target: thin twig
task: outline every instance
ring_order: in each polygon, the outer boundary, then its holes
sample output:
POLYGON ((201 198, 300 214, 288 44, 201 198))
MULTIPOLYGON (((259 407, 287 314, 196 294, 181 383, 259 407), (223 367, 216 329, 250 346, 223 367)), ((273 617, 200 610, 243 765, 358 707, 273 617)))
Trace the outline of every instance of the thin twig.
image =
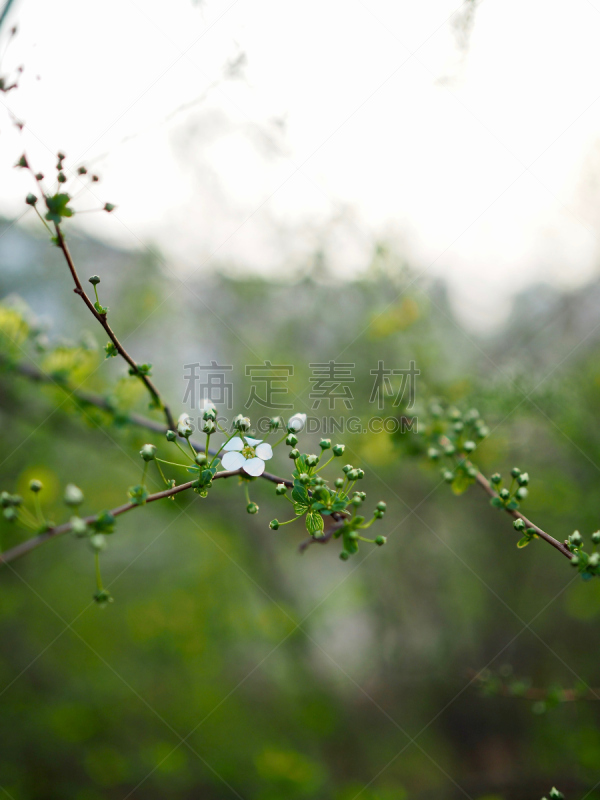
MULTIPOLYGON (((532 528, 539 538, 543 539, 569 559, 574 556, 565 545, 536 525, 516 509, 505 508, 505 511, 515 519, 521 519, 527 528, 532 528)), ((476 483, 492 498, 499 496, 493 488, 485 476, 481 472, 477 472, 476 483)))
MULTIPOLYGON (((11 548, 0 554, 0 565, 8 563, 30 552, 47 541, 69 532, 73 529, 72 523, 68 522, 51 528, 11 548)), ((141 505, 131 502, 121 505, 108 512, 115 517, 152 502, 170 497, 190 489, 197 483, 193 480, 150 495, 146 498, 145 503, 141 505)), ((214 475, 213 480, 222 479, 238 476, 245 476, 243 469, 218 472, 214 475)), ((87 525, 92 525, 98 515, 91 515, 83 519, 87 525)), ((262 477, 280 483, 279 478, 264 472, 262 477)))
MULTIPOLYGON (((56 382, 52 377, 45 374, 36 367, 21 363, 14 364, 10 363, 9 368, 32 381, 52 384, 62 389, 70 396, 82 403, 102 409, 114 415, 115 411, 108 399, 101 395, 78 390, 73 390, 63 384, 56 382)), ((131 413, 126 416, 126 422, 158 434, 165 434, 169 428, 158 422, 135 413, 131 413)), ((259 477, 275 483, 283 483, 289 488, 293 487, 293 481, 278 476, 269 472, 264 472, 259 477)), ((204 452, 204 445, 190 440, 190 443, 196 452, 204 452)), ((211 448, 207 453, 212 456, 216 455, 216 450, 211 448)), ((9 363, 0 356, 0 363, 9 363)))
POLYGON ((80 296, 92 314, 103 327, 119 354, 129 365, 133 373, 142 380, 157 407, 163 410, 169 428, 176 430, 175 423, 169 408, 164 402, 159 392, 149 377, 140 371, 137 364, 124 348, 108 323, 106 313, 99 313, 83 288, 69 249, 59 225, 55 224, 57 243, 65 258, 75 284, 74 292, 80 296))

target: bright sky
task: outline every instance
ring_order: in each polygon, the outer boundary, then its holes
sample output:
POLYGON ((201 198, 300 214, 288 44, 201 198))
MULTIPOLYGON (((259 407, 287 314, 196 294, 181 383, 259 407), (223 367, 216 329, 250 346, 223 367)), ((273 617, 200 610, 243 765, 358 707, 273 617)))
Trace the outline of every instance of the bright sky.
POLYGON ((461 49, 455 23, 466 8, 448 0, 328 0, 306 0, 301 4, 269 0, 102 0, 16 0, 8 23, 20 25, 2 66, 25 64, 21 89, 0 99, 28 124, 21 138, 10 125, 0 105, 0 213, 16 216, 30 187, 24 174, 10 168, 25 145, 31 161, 50 175, 57 150, 64 149, 72 163, 94 162, 104 181, 79 197, 78 205, 87 209, 109 201, 119 205, 114 215, 82 215, 79 222, 89 231, 131 248, 155 241, 182 278, 225 261, 259 271, 296 274, 316 247, 326 247, 335 270, 350 275, 364 267, 375 237, 392 240, 418 271, 448 278, 456 307, 475 328, 494 323, 506 312, 511 294, 540 277, 566 287, 596 274, 600 191, 600 0, 574 0, 571 4, 485 0, 478 7, 468 49, 461 49), (245 55, 241 78, 224 79, 226 65, 245 55))

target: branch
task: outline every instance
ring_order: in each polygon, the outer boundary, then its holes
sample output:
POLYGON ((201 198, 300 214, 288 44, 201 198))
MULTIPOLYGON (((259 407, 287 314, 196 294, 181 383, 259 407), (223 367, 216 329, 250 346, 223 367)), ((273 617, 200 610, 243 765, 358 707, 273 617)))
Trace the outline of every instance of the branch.
MULTIPOLYGON (((19 363, 15 364, 10 363, 10 368, 32 381, 52 384, 62 389, 71 396, 83 403, 88 404, 114 414, 114 410, 109 400, 101 395, 78 390, 72 390, 67 386, 63 385, 33 366, 19 363)), ((131 424, 159 434, 165 434, 169 428, 155 421, 138 414, 128 414, 126 420, 131 424)), ((290 488, 294 487, 293 481, 268 472, 265 472, 259 477, 275 483, 282 483, 290 488)), ((203 444, 196 443, 190 440, 190 444, 198 452, 204 452, 205 448, 203 444)), ((214 456, 217 451, 211 448, 207 454, 214 456)), ((4 360, 0 355, 0 363, 4 360)))
MULTIPOLYGON (((532 522, 520 512, 517 510, 505 508, 505 511, 515 519, 522 519, 527 528, 532 528, 539 538, 543 539, 569 559, 571 559, 573 555, 566 546, 539 527, 532 522)), ((498 495, 485 476, 479 471, 476 478, 476 483, 491 497, 497 497, 498 495)))
POLYGON ((69 268, 75 284, 75 293, 79 295, 92 314, 103 327, 119 354, 129 365, 134 374, 142 380, 157 407, 163 410, 169 428, 176 429, 175 423, 169 408, 164 402, 154 384, 147 375, 143 374, 134 360, 127 352, 114 333, 107 320, 106 313, 99 313, 83 288, 81 283, 69 249, 64 238, 60 225, 55 224, 56 237, 58 246, 62 251, 69 268))
MULTIPOLYGON (((73 529, 72 523, 68 522, 51 528, 31 538, 0 554, 0 565, 8 563, 30 552, 49 540, 69 532, 73 529)), ((193 487, 196 481, 190 481, 165 490, 149 495, 142 505, 170 497, 193 487)), ((133 502, 129 502, 110 510, 110 514, 115 517, 142 506, 133 502)), ((213 480, 245 475, 242 469, 218 472, 214 475, 213 480)), ((279 478, 269 473, 263 473, 263 477, 274 482, 281 482, 279 478)), ((82 519, 88 525, 92 525, 98 515, 91 515, 82 519)))

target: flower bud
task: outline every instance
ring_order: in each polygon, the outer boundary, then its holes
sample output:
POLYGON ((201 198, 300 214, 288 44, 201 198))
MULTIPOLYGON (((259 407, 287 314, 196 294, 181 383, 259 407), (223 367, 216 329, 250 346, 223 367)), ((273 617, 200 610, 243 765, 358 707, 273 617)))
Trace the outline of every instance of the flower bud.
POLYGON ((575 530, 569 537, 569 541, 574 545, 578 547, 581 546, 583 540, 579 531, 575 530))
POLYGON ((80 488, 73 484, 68 484, 65 488, 64 497, 64 501, 66 505, 71 506, 77 506, 81 505, 84 501, 84 494, 80 488))
POLYGON ((299 458, 300 454, 299 450, 295 448, 291 450, 290 451, 288 455, 289 457, 290 458, 295 460, 295 459, 299 458))
POLYGON ((375 544, 379 546, 383 546, 387 541, 387 537, 383 536, 380 535, 375 538, 375 544))
POLYGON ((600 563, 600 553, 596 552, 590 555, 588 563, 590 567, 597 567, 600 563))
POLYGON ((335 444, 332 449, 333 455, 337 457, 342 456, 345 450, 345 445, 343 444, 335 444))
POLYGON ((443 480, 447 483, 451 483, 453 482, 455 477, 454 473, 449 470, 444 470, 442 474, 442 476, 443 480))
POLYGON ((511 470, 511 476, 514 478, 518 478, 521 473, 520 469, 516 467, 513 467, 511 470))
POLYGON ((18 516, 17 510, 14 507, 10 506, 3 509, 3 516, 7 521, 12 522, 16 521, 18 516))
POLYGON ((306 473, 301 473, 298 477, 299 482, 304 485, 308 484, 310 481, 310 476, 306 473))
POLYGON ((524 487, 528 485, 529 481, 529 476, 527 472, 520 474, 517 478, 517 480, 520 486, 524 487))
POLYGON ((525 529, 525 524, 523 520, 519 518, 513 522, 513 526, 517 531, 521 531, 525 529))
POLYGON ((331 448, 331 440, 329 439, 322 439, 319 444, 319 445, 322 450, 326 450, 331 448))
POLYGON ((113 598, 109 591, 103 588, 98 590, 94 593, 93 598, 98 605, 102 607, 106 606, 108 604, 113 602, 113 598))
POLYGON ((91 284, 95 286, 99 284, 101 282, 99 276, 95 275, 93 275, 88 279, 91 284))
POLYGON ((478 427, 476 431, 476 434, 477 438, 482 439, 486 438, 490 434, 490 430, 488 426, 483 425, 479 427, 478 427))
POLYGON ((33 193, 29 193, 26 197, 26 201, 25 199, 26 204, 30 205, 31 206, 35 206, 38 200, 38 198, 33 193))
POLYGON ((342 469, 342 473, 343 471, 346 475, 347 474, 353 469, 353 466, 349 464, 346 464, 342 469))
POLYGON ((500 484, 502 480, 502 476, 498 473, 496 473, 492 475, 490 479, 492 484, 496 485, 500 484))
POLYGON ((506 488, 504 488, 499 491, 499 495, 501 499, 506 500, 508 500, 510 496, 510 491, 506 488))
POLYGON ((104 210, 109 213, 111 213, 116 207, 114 204, 106 202, 104 206, 104 210))
POLYGON ((335 480, 334 484, 336 488, 341 488, 344 484, 344 479, 340 478, 339 478, 335 480))
POLYGON ((171 442, 175 441, 177 437, 175 432, 171 430, 167 430, 166 435, 167 441, 171 442))
POLYGON ((298 438, 293 434, 289 434, 286 438, 285 443, 289 446, 294 447, 296 446, 298 442, 298 438))
POLYGON ((156 446, 152 444, 144 444, 140 451, 140 455, 145 462, 149 462, 154 460, 156 452, 156 446))
POLYGON ((350 502, 353 506, 357 507, 362 505, 363 501, 360 497, 355 495, 350 502))
POLYGON ((528 489, 524 487, 520 487, 516 492, 516 497, 520 500, 521 500, 525 499, 528 495, 528 489))
POLYGON ((87 168, 84 166, 79 166, 77 169, 77 170, 78 175, 83 175, 87 174, 87 168))
POLYGON ((287 486, 283 483, 279 483, 276 487, 276 491, 275 489, 277 495, 282 495, 286 494, 287 490, 287 486))
POLYGON ((246 509, 247 513, 251 514, 255 514, 259 511, 259 507, 256 503, 252 502, 251 502, 247 505, 246 509))
POLYGON ((0 505, 4 508, 8 507, 12 505, 11 500, 11 496, 8 492, 4 491, 2 491, 0 495, 0 505))
POLYGON ((208 461, 207 456, 203 453, 198 453, 195 457, 195 463, 199 466, 204 466, 206 465, 208 461))
POLYGON ((387 507, 386 503, 384 501, 380 501, 379 503, 378 501, 376 508, 381 511, 384 512, 386 511, 387 507))
POLYGON ((347 474, 347 476, 350 481, 354 481, 359 479, 359 470, 357 469, 351 469, 347 474))
POLYGON ((440 452, 437 448, 431 447, 427 450, 427 458, 433 461, 439 460, 440 456, 440 452))
POLYGON ((182 413, 178 419, 177 428, 179 435, 184 438, 188 438, 192 435, 193 431, 193 427, 191 419, 187 413, 182 413))
POLYGON ((477 478, 478 473, 477 469, 473 466, 469 466, 466 471, 468 476, 473 479, 477 478))
POLYGON ((319 459, 317 455, 312 455, 312 454, 306 456, 306 462, 309 467, 315 467, 318 463, 319 459))
POLYGON ((455 446, 451 444, 449 444, 444 448, 444 452, 446 456, 451 456, 455 454, 456 450, 455 446))
POLYGON ((32 479, 29 484, 29 488, 32 492, 37 493, 41 491, 43 487, 43 486, 42 482, 36 479, 32 479))
POLYGON ((349 554, 346 550, 342 550, 339 555, 339 558, 344 561, 348 560, 349 558, 349 554))
POLYGON ((216 430, 216 426, 214 421, 211 419, 207 419, 204 423, 203 428, 203 432, 208 434, 212 434, 216 430))
POLYGON ((270 529, 275 530, 277 530, 280 526, 280 524, 278 520, 277 519, 273 519, 269 524, 270 529))
POLYGON ((595 531, 597 532, 592 533, 591 536, 592 543, 596 545, 600 543, 600 531, 595 531))
POLYGON ((100 552, 106 548, 106 540, 104 534, 98 533, 90 537, 90 545, 94 551, 100 552))
POLYGON ((87 533, 87 526, 84 520, 77 516, 73 516, 70 520, 71 528, 74 535, 79 538, 84 537, 87 533))
POLYGON ((251 427, 251 422, 249 418, 245 417, 239 414, 233 419, 234 426, 237 430, 242 431, 246 431, 251 427))
POLYGON ((460 421, 456 421, 452 426, 454 431, 458 433, 462 432, 464 428, 464 423, 460 421))
POLYGON ((288 420, 287 427, 288 432, 292 433, 296 433, 302 430, 306 423, 307 415, 304 413, 296 413, 288 420))
POLYGON ((57 176, 57 179, 59 183, 64 183, 68 180, 67 179, 63 172, 59 172, 57 176))
POLYGON ((469 453, 473 452, 476 448, 476 443, 470 440, 467 440, 463 445, 463 451, 467 453, 469 453))

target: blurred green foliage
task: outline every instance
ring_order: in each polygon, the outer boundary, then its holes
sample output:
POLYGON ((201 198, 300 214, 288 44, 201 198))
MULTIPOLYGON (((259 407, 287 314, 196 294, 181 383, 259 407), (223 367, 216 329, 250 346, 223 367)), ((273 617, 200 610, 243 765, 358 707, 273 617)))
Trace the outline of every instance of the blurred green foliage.
MULTIPOLYGON (((600 607, 600 581, 581 582, 563 557, 538 540, 521 552, 512 526, 474 486, 458 498, 439 479, 439 468, 413 456, 414 439, 383 434, 344 436, 349 460, 364 465, 369 500, 385 498, 389 510, 380 528, 389 544, 343 564, 334 545, 312 547, 300 557, 301 530, 267 528, 276 504, 274 486, 258 481, 254 491, 262 511, 249 517, 239 488, 224 481, 206 500, 186 496, 123 516, 103 557, 105 582, 117 601, 104 611, 93 604, 93 555, 83 542, 64 536, 1 571, 1 787, 15 799, 99 800, 204 798, 386 800, 470 797, 474 800, 536 800, 554 783, 571 799, 591 790, 598 780, 600 705, 591 701, 567 702, 539 715, 525 698, 483 695, 471 673, 508 665, 537 686, 599 685, 595 645, 600 607)), ((180 285, 162 265, 162 256, 124 253, 81 238, 72 245, 82 276, 98 272, 113 326, 139 362, 153 362, 153 376, 175 412, 182 408, 184 363, 211 361, 234 365, 235 404, 246 402, 250 388, 243 366, 266 360, 296 367, 289 386, 295 411, 310 411, 310 362, 354 362, 354 413, 366 422, 374 412, 368 401, 378 360, 400 369, 414 359, 421 371, 417 396, 442 395, 461 407, 477 406, 493 431, 477 452, 477 464, 488 474, 518 465, 532 476, 524 512, 561 541, 576 528, 586 533, 599 528, 600 435, 596 419, 600 398, 597 284, 565 298, 542 287, 517 301, 514 318, 492 338, 464 332, 453 314, 443 285, 419 283, 396 255, 380 245, 363 279, 342 283, 321 258, 299 283, 237 276, 228 264, 180 285)), ((6 370, 0 377, 2 436, 1 488, 21 492, 31 478, 41 477, 49 515, 61 521, 61 488, 73 480, 85 491, 87 514, 125 501, 124 488, 140 480, 139 446, 149 441, 163 447, 163 438, 111 421, 108 413, 88 407, 83 414, 60 387, 35 384, 6 370)), ((104 340, 73 293, 58 252, 29 232, 5 223, 0 228, 0 295, 20 295, 39 317, 52 321, 47 333, 54 352, 40 350, 33 362, 60 380, 115 397, 119 409, 149 413, 143 389, 117 359, 104 360, 104 340)), ((4 315, 0 325, 18 343, 1 351, 19 358, 20 319, 4 315)), ((3 523, 2 547, 16 543, 22 535, 3 523)))

